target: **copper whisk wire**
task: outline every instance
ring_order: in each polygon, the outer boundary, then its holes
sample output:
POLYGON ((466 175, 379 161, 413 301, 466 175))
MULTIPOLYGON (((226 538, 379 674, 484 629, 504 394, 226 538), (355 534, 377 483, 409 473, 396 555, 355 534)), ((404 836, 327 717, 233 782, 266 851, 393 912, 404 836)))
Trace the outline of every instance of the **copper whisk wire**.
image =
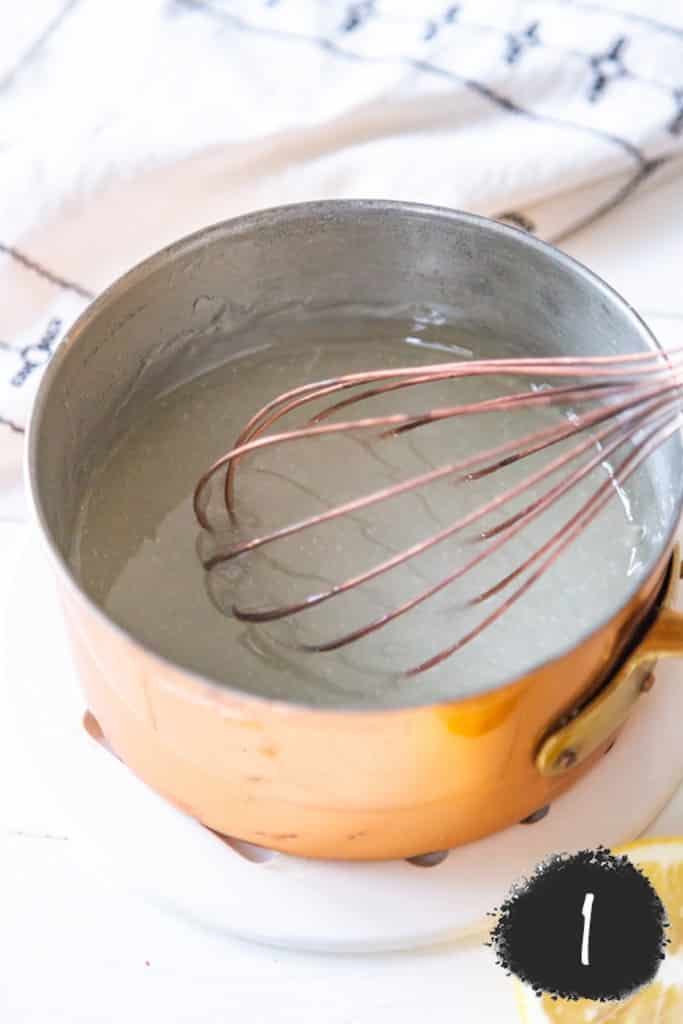
POLYGON ((464 647, 515 604, 592 522, 636 469, 680 428, 680 399, 683 380, 683 345, 669 350, 613 356, 470 360, 348 374, 290 389, 266 404, 247 422, 233 446, 200 477, 194 492, 194 513, 202 529, 213 532, 206 501, 207 484, 224 468, 223 501, 230 520, 235 523, 235 484, 238 462, 247 455, 276 446, 354 432, 373 431, 381 437, 393 436, 441 421, 537 406, 598 402, 597 408, 573 416, 572 420, 544 428, 332 507, 324 511, 232 545, 203 561, 207 571, 243 554, 450 477, 456 485, 496 473, 499 469, 582 434, 578 443, 523 479, 439 531, 358 574, 299 601, 272 608, 249 609, 233 607, 234 615, 245 622, 263 623, 294 616, 382 576, 514 501, 533 487, 563 470, 567 474, 520 510, 482 531, 475 540, 484 547, 433 585, 357 629, 317 644, 301 645, 303 649, 320 653, 344 647, 386 626, 466 575, 552 506, 628 442, 635 444, 611 475, 553 535, 497 583, 467 601, 462 607, 476 606, 503 592, 529 570, 534 570, 494 610, 454 643, 406 672, 412 676, 432 668, 464 647), (399 412, 328 422, 336 414, 368 399, 433 382, 488 376, 542 378, 544 389, 520 391, 495 398, 432 409, 418 415, 399 412), (265 434, 285 417, 318 401, 350 390, 351 394, 319 410, 302 425, 265 434), (579 378, 571 383, 547 384, 552 377, 579 378), (597 453, 576 468, 571 467, 594 447, 597 453))

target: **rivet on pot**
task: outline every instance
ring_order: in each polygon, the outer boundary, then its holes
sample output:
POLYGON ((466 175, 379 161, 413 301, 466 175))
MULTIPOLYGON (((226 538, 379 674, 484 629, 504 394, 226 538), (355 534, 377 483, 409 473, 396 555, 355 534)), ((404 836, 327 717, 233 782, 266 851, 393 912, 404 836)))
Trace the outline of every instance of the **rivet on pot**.
POLYGON ((652 688, 655 681, 654 672, 649 672, 642 681, 640 685, 640 692, 645 693, 649 692, 652 688))
POLYGON ((420 867, 432 867, 436 866, 444 861, 448 855, 448 850, 443 851, 435 851, 421 855, 406 858, 407 862, 420 867))
POLYGON ((550 809, 550 805, 548 804, 540 808, 520 821, 520 824, 527 825, 535 824, 544 818, 548 813, 550 809))
POLYGON ((567 770, 575 764, 578 758, 577 752, 570 748, 567 748, 560 753, 556 759, 555 766, 558 770, 567 770))

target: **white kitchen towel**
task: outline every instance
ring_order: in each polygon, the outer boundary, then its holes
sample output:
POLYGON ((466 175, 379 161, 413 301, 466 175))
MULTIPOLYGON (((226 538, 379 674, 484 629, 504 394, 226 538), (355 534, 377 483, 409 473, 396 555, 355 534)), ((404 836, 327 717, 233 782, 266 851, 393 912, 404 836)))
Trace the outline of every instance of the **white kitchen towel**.
POLYGON ((683 9, 680 0, 464 0, 460 4, 435 0, 149 0, 32 0, 3 10, 0 56, 0 520, 24 516, 20 469, 23 434, 42 368, 74 318, 97 292, 139 258, 198 226, 254 208, 317 197, 381 197, 443 204, 508 219, 558 243, 596 220, 606 211, 683 170, 683 9))

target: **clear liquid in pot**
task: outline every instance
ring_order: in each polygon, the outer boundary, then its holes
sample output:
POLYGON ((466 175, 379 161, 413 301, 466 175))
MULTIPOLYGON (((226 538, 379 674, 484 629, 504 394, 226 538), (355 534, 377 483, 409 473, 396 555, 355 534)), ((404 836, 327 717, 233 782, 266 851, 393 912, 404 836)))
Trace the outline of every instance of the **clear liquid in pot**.
MULTIPOLYGON (((466 601, 502 578, 555 532, 612 472, 607 460, 568 496, 464 578, 372 635, 331 653, 307 653, 300 644, 330 640, 375 619, 435 583, 476 552, 475 536, 534 498, 559 478, 553 477, 515 503, 355 591, 277 623, 248 625, 229 614, 233 603, 249 608, 287 604, 353 576, 441 529, 543 465, 549 456, 539 454, 488 478, 455 486, 450 479, 240 557, 207 576, 197 554, 215 549, 216 539, 201 533, 192 513, 191 495, 199 475, 228 448, 251 415, 276 394, 304 383, 362 369, 431 363, 481 354, 496 343, 443 324, 331 317, 252 327, 241 339, 231 338, 230 360, 144 405, 132 426, 94 472, 82 505, 72 558, 85 587, 110 616, 155 651, 210 678, 259 695, 320 706, 375 707, 419 704, 465 696, 512 678, 572 647, 617 608, 661 542, 662 530, 647 464, 615 493, 607 508, 526 595, 468 646, 436 666, 411 677, 404 672, 452 644, 500 604, 503 594, 473 608, 466 601)), ((286 445, 243 460, 237 472, 237 528, 230 528, 223 512, 218 542, 222 545, 282 526, 346 500, 560 421, 573 411, 558 407, 470 417, 427 427, 392 440, 365 433, 286 445)), ((394 411, 413 412, 530 389, 530 380, 484 378, 427 385, 375 399, 346 411, 345 418, 394 411)), ((220 518, 217 487, 210 508, 220 518)))

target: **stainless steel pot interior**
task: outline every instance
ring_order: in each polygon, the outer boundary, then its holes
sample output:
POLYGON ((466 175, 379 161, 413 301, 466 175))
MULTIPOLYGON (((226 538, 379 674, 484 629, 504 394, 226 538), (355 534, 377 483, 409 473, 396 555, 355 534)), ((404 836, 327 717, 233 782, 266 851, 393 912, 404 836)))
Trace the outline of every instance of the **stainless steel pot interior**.
MULTIPOLYGON (((472 215, 425 206, 375 201, 336 201, 296 205, 257 213, 200 231, 143 262, 111 287, 84 313, 48 367, 36 402, 28 445, 28 473, 37 516, 63 571, 79 586, 67 561, 71 536, 88 477, 104 452, 133 419, 141 403, 228 357, 234 336, 253 316, 339 307, 381 310, 392 316, 440 311, 457 325, 506 336, 505 354, 606 354, 653 349, 657 343, 640 318, 612 289, 569 257, 521 231, 472 215)), ((681 513, 683 450, 677 434, 651 460, 665 542, 669 544, 681 513)), ((609 619, 635 594, 641 580, 637 578, 609 612, 609 619)), ((652 572, 661 556, 662 546, 645 569, 652 572)))

